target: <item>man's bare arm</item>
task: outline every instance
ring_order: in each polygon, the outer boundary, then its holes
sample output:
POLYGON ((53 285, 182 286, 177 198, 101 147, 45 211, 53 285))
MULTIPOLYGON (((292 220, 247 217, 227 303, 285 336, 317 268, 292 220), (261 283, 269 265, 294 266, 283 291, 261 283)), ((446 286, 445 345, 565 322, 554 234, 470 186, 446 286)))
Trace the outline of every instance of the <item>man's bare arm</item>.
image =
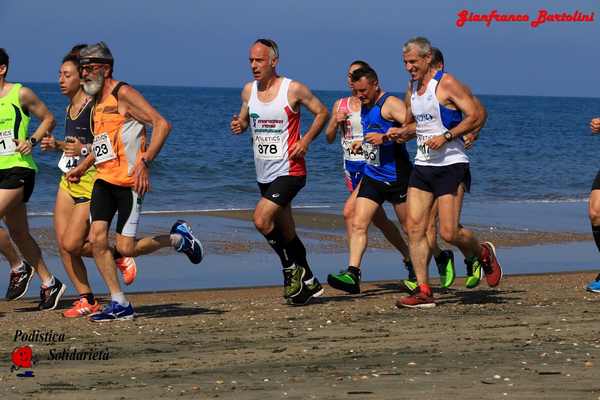
POLYGON ((251 94, 252 87, 252 83, 247 83, 244 87, 241 94, 241 98, 242 102, 239 114, 233 116, 230 125, 230 129, 232 133, 237 134, 241 134, 248 128, 249 124, 249 106, 248 106, 251 94))
POLYGON ((133 118, 143 124, 152 126, 151 141, 145 153, 145 160, 150 161, 155 159, 163 146, 171 130, 171 125, 138 91, 130 86, 126 85, 121 87, 118 94, 120 102, 125 105, 125 112, 133 118))
POLYGON ((481 119, 481 110, 477 105, 472 95, 465 88, 462 84, 449 74, 445 74, 439 84, 439 90, 441 88, 446 98, 454 104, 462 112, 464 117, 460 123, 450 130, 451 134, 455 138, 462 136, 472 131, 478 127, 478 123, 481 119))
POLYGON ((328 143, 332 143, 335 139, 337 132, 338 128, 337 111, 339 107, 340 100, 338 98, 334 104, 332 108, 330 118, 326 128, 326 139, 328 143))
POLYGON ((25 109, 41 121, 38 127, 31 137, 36 139, 37 141, 41 141, 45 134, 52 131, 56 125, 54 116, 48 109, 46 105, 42 102, 32 90, 26 87, 22 87, 19 94, 21 103, 25 109))

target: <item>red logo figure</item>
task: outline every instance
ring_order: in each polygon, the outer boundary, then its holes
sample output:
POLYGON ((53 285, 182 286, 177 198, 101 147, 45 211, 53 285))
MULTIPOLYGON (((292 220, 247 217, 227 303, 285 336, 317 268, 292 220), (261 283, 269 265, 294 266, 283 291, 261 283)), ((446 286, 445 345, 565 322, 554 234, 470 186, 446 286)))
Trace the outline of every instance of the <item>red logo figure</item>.
POLYGON ((12 353, 11 358, 13 363, 16 368, 32 368, 32 350, 30 346, 22 346, 14 349, 12 353))

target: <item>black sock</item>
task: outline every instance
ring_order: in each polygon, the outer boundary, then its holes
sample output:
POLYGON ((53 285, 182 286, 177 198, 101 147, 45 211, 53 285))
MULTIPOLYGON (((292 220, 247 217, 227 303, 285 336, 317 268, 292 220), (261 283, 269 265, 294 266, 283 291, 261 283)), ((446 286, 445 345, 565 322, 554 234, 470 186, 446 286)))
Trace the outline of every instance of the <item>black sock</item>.
POLYGON ((353 274, 360 280, 361 278, 361 271, 360 269, 353 266, 349 266, 347 271, 353 274))
POLYGON ((313 278, 312 272, 308 264, 306 256, 306 249, 302 242, 297 235, 291 241, 286 244, 286 248, 289 253, 291 258, 295 263, 304 267, 306 271, 305 280, 313 278))
POLYGON ((281 262, 283 268, 288 268, 292 265, 293 261, 288 253, 287 249, 284 246, 285 239, 282 234, 275 226, 272 231, 264 236, 267 240, 270 245, 280 258, 281 262))
POLYGON ((93 305, 95 301, 95 297, 94 297, 93 293, 84 293, 79 295, 79 298, 85 298, 90 305, 93 305))
POLYGON ((593 224, 592 229, 592 231, 594 239, 594 240, 599 251, 600 251, 600 226, 594 226, 593 224))

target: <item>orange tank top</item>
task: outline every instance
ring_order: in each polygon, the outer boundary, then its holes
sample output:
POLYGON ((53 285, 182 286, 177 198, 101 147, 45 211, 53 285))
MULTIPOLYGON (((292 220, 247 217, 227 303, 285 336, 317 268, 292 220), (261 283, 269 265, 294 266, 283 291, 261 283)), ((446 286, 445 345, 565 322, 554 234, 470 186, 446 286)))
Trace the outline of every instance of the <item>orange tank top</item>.
POLYGON ((97 178, 118 186, 133 187, 134 183, 133 168, 140 159, 146 148, 146 130, 144 125, 135 119, 119 114, 118 109, 118 90, 127 83, 118 82, 109 96, 100 102, 96 104, 93 115, 94 127, 94 139, 93 150, 96 158, 97 178))

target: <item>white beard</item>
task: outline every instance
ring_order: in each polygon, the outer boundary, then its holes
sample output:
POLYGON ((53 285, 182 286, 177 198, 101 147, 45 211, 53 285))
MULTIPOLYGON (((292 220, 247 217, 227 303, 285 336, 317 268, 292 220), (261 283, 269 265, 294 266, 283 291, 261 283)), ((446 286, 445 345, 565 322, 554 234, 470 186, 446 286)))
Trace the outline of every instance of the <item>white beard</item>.
POLYGON ((98 93, 99 93, 103 86, 104 82, 104 76, 100 74, 97 80, 93 80, 85 81, 83 83, 83 89, 86 94, 90 96, 94 96, 98 93))

